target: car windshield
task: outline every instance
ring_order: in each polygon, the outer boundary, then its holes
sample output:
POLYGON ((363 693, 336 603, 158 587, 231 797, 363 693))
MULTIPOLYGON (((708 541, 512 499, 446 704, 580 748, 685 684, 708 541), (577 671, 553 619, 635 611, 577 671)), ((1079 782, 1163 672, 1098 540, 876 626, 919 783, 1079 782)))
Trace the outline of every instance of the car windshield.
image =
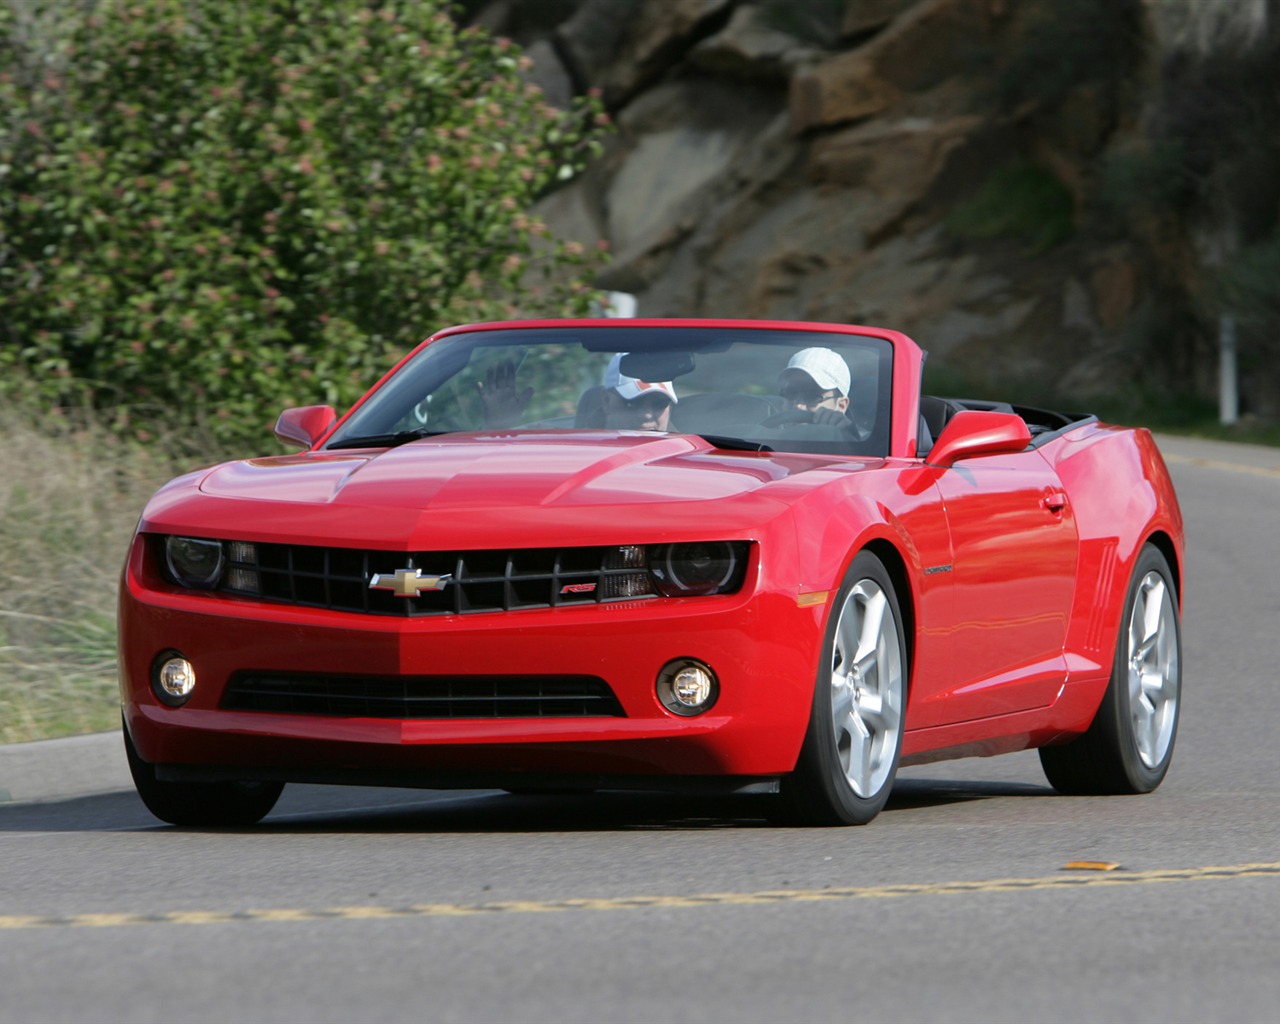
POLYGON ((566 322, 563 326, 493 327, 447 335, 424 347, 363 402, 325 445, 328 449, 385 446, 444 432, 652 430, 700 435, 721 449, 885 456, 889 448, 892 345, 885 339, 855 334, 767 327, 593 326, 566 322))

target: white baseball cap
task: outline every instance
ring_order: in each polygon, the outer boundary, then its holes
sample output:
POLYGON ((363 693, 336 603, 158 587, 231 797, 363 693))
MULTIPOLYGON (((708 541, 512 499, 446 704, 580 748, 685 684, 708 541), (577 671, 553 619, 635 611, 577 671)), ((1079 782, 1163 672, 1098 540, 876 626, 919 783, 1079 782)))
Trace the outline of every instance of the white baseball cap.
POLYGON ((620 366, 621 359, 627 353, 619 353, 613 356, 605 372, 603 383, 605 387, 611 388, 628 401, 638 398, 642 395, 657 392, 663 394, 673 403, 679 402, 671 381, 647 382, 621 373, 620 366))
POLYGON ((836 352, 824 347, 811 347, 796 352, 789 361, 786 369, 796 369, 805 372, 823 391, 836 390, 843 396, 848 396, 851 380, 850 371, 846 363, 836 352))

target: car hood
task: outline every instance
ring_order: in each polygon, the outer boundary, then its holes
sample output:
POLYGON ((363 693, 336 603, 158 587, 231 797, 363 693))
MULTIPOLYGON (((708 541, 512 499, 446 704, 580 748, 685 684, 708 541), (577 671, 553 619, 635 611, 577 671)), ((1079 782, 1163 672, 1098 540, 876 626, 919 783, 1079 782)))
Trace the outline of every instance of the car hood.
POLYGON ((234 462, 212 469, 200 483, 200 491, 209 495, 259 500, 427 510, 664 503, 674 501, 705 501, 729 498, 848 460, 793 454, 725 453, 696 436, 632 433, 574 434, 552 436, 523 434, 500 438, 471 435, 454 435, 411 443, 376 453, 324 453, 234 462))
POLYGON ((412 442, 393 449, 307 453, 227 463, 174 481, 154 497, 143 514, 143 530, 293 543, 386 546, 444 545, 460 547, 509 544, 514 536, 528 546, 603 543, 623 530, 636 544, 699 536, 750 536, 823 481, 854 472, 866 464, 857 460, 788 453, 726 452, 693 435, 575 431, 524 433, 458 434, 412 442))

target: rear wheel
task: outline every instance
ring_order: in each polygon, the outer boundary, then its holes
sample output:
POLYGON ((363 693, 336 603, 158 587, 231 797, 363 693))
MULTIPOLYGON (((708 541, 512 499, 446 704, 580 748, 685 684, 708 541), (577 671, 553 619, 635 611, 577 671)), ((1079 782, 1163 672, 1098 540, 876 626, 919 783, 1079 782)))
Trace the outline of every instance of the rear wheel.
POLYGON ((1177 597, 1167 560, 1150 544, 1141 551, 1130 585, 1110 683, 1088 732, 1066 745, 1041 748, 1039 754, 1045 774, 1055 789, 1064 794, 1129 794, 1150 792, 1160 784, 1168 770, 1176 736, 1181 691, 1180 624, 1177 597))
POLYGON ((783 780, 782 801, 788 818, 802 823, 832 825, 866 824, 880 812, 890 793, 900 757, 907 692, 905 644, 901 615, 894 587, 881 561, 868 551, 856 556, 838 593, 825 640, 807 733, 795 773, 783 780))
POLYGON ((123 732, 129 768, 139 795, 150 812, 162 821, 182 826, 242 826, 256 823, 274 807, 283 789, 283 782, 234 782, 196 783, 172 782, 157 779, 154 765, 140 759, 126 727, 123 732))

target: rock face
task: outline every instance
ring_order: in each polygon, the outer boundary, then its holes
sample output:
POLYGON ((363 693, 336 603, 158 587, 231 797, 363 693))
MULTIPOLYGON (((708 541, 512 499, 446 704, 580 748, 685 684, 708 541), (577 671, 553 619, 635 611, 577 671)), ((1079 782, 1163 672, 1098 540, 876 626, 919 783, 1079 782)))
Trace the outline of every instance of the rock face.
MULTIPOLYGON (((944 384, 1014 393, 1029 398, 1109 392, 1159 371, 1150 347, 1134 350, 1132 334, 1160 301, 1159 253, 1099 214, 1098 171, 1109 152, 1131 141, 1141 114, 1143 68, 1076 67, 1078 53, 1061 53, 1034 14, 1056 4, 1006 0, 499 0, 480 6, 473 16, 496 32, 513 34, 535 61, 531 76, 555 102, 572 90, 599 89, 619 128, 589 173, 546 199, 540 212, 557 234, 592 245, 605 238, 614 255, 599 285, 637 295, 640 315, 787 318, 889 326, 904 330, 931 352, 930 366, 944 384), (1011 190, 1005 204, 1002 181, 1040 182, 1057 205, 1011 190)), ((1210 357, 1189 360, 1203 391, 1214 387, 1210 357)))

